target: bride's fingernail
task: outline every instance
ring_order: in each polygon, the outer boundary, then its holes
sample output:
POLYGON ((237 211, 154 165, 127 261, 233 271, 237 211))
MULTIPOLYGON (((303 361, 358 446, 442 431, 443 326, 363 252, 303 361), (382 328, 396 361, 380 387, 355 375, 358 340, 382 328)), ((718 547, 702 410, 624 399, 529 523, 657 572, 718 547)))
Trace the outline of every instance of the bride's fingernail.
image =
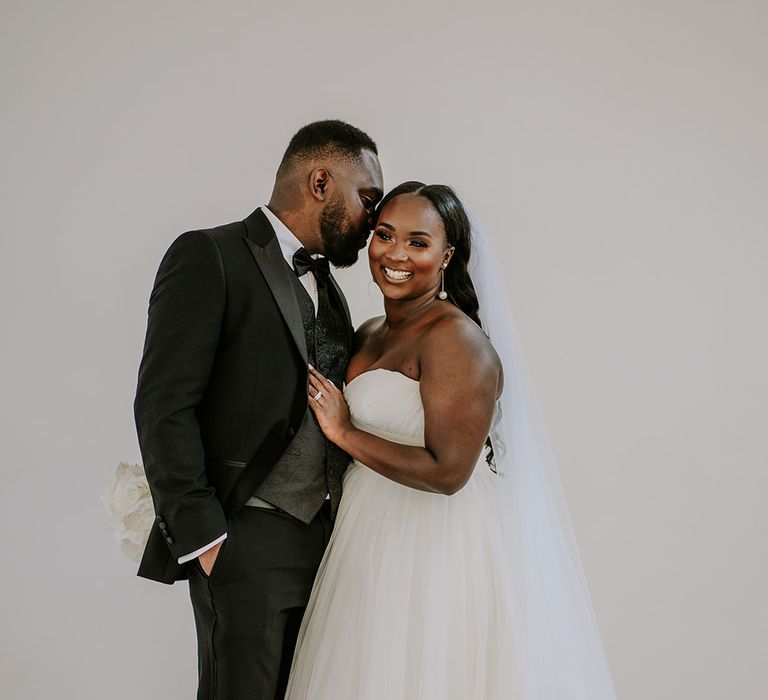
POLYGON ((308 363, 308 367, 311 369, 313 369, 315 368, 311 365, 313 364, 308 363))

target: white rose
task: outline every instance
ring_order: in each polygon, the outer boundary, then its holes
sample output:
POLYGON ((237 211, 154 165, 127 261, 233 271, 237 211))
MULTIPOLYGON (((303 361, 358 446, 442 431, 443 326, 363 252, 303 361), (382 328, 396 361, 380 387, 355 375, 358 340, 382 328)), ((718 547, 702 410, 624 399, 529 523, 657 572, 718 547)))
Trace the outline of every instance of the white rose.
POLYGON ((151 496, 143 468, 137 464, 120 463, 102 495, 102 500, 110 517, 111 523, 122 550, 136 563, 140 560, 155 517, 151 496))

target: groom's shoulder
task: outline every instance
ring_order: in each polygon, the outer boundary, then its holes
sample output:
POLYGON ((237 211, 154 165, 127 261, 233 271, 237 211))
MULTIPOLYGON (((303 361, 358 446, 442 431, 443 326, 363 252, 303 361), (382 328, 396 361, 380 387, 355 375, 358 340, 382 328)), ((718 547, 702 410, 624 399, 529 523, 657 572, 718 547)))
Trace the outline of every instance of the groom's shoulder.
POLYGON ((181 236, 187 235, 192 236, 205 236, 216 242, 226 242, 234 239, 238 240, 241 239, 246 229, 243 221, 234 221, 229 223, 207 228, 198 229, 187 232, 181 236))
POLYGON ((219 254, 224 254, 235 245, 239 245, 245 231, 245 227, 242 221, 235 221, 230 223, 212 227, 188 230, 176 237, 171 244, 169 251, 175 250, 206 252, 212 253, 218 250, 219 254))
POLYGON ((174 240, 172 247, 177 244, 201 247, 215 243, 220 249, 235 249, 238 254, 242 252, 243 238, 250 238, 263 245, 274 233, 270 224, 263 212, 261 206, 243 219, 215 226, 190 230, 183 233, 174 240))

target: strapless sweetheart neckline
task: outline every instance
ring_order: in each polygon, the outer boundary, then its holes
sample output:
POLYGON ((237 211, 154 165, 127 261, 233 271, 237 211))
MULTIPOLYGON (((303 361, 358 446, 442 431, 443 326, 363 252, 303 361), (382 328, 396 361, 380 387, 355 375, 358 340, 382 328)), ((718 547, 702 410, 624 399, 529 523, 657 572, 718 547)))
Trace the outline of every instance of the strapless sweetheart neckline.
POLYGON ((417 384, 420 383, 419 380, 414 379, 397 370, 395 370, 379 367, 381 368, 376 368, 367 370, 357 375, 352 379, 348 382, 345 383, 345 388, 350 386, 361 377, 368 374, 372 374, 376 372, 383 371, 393 374, 399 375, 409 381, 417 384))

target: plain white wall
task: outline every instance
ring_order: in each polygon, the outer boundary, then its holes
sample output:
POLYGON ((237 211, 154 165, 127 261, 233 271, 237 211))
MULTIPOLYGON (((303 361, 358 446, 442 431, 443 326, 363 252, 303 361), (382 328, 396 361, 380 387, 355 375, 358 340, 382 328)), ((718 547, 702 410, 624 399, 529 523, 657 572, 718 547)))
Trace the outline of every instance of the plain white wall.
MULTIPOLYGON (((418 3, 147 1, 0 2, 1 141, 0 220, 2 518, 0 692, 5 698, 190 698, 196 671, 194 632, 185 585, 166 587, 138 579, 108 529, 98 494, 119 460, 139 461, 131 408, 151 282, 163 250, 180 231, 241 219, 269 196, 274 169, 292 132, 308 121, 337 115, 365 129, 379 142, 387 187, 410 178, 452 183, 473 206, 492 235, 508 275, 508 288, 559 463, 619 696, 625 700, 755 700, 768 696, 768 609, 766 391, 768 266, 767 7, 763 1, 418 3)), ((358 322, 379 310, 363 264, 340 275, 358 322)))

